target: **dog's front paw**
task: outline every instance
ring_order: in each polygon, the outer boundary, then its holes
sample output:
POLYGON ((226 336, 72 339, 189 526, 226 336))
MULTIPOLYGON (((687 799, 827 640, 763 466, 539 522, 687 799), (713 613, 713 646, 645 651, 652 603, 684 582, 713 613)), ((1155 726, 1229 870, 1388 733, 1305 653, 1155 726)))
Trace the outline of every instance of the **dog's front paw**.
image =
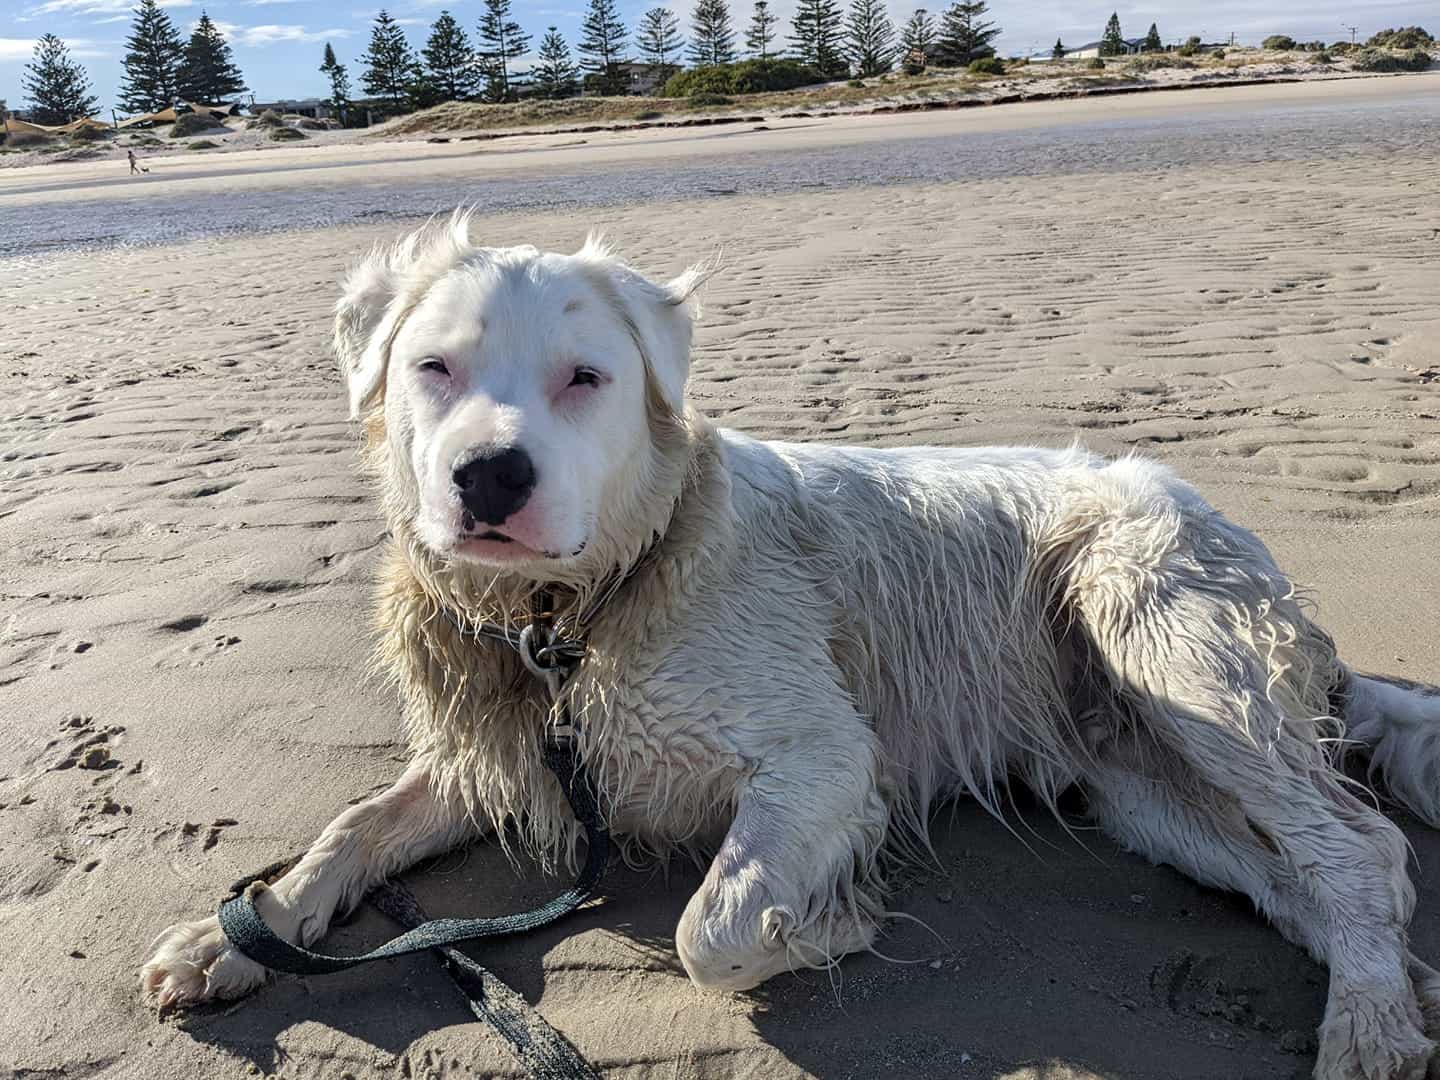
POLYGON ((160 1007, 193 1005, 216 999, 239 997, 260 986, 266 979, 266 969, 242 954, 229 943, 215 917, 174 925, 162 932, 154 943, 140 973, 142 993, 160 1007))
POLYGON ((1320 1042, 1314 1076, 1316 1080, 1425 1080, 1430 1062, 1436 1051, 1436 1044, 1425 1037, 1417 1025, 1418 1015, 1412 1017, 1404 1002, 1353 992, 1332 996, 1319 1032, 1320 1042))

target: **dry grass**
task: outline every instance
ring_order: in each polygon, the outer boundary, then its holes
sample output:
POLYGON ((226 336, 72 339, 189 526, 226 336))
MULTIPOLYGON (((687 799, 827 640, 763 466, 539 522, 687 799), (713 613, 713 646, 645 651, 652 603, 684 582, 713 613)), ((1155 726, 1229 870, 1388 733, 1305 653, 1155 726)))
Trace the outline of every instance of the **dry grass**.
POLYGON ((498 105, 452 102, 389 121, 366 134, 379 137, 452 132, 508 131, 693 121, 696 116, 805 113, 820 114, 885 106, 930 105, 967 100, 980 95, 991 97, 1050 91, 1077 93, 1129 83, 1145 84, 1147 72, 1160 75, 1165 68, 1185 71, 1198 82, 1222 73, 1238 74, 1261 65, 1280 65, 1279 74, 1327 67, 1316 62, 1314 53, 1235 48, 1223 56, 1200 54, 1185 59, 1115 58, 1099 69, 1089 69, 1084 61, 1034 62, 1013 67, 1000 77, 977 77, 961 69, 931 69, 916 77, 897 73, 861 81, 837 82, 791 90, 734 96, 732 103, 697 107, 686 99, 643 97, 536 100, 498 105))

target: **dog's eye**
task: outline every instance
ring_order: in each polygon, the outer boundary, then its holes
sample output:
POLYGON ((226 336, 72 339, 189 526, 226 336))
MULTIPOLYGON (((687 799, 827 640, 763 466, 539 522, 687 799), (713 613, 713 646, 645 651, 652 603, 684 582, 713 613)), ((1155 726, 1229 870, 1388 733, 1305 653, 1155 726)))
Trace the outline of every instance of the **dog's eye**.
POLYGON ((584 366, 575 368, 569 386, 598 386, 601 380, 600 373, 592 369, 584 366))
POLYGON ((433 357, 427 357, 421 361, 418 367, 422 371, 444 376, 448 376, 449 372, 447 367, 443 360, 433 357))

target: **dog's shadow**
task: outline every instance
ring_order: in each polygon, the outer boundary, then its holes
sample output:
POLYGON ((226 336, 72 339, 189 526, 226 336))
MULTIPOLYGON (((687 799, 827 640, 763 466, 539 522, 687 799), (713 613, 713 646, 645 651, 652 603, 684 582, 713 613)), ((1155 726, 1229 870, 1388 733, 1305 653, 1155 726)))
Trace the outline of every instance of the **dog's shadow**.
MULTIPOLYGON (((647 1046, 646 1034, 595 1036, 614 1024, 662 1027, 661 1017, 682 1008, 698 1033, 743 1015, 741 1061, 756 1061, 761 1076, 802 1072, 823 1077, 993 1076, 1041 1080, 1115 1078, 1308 1077, 1326 990, 1326 973, 1262 922, 1243 898, 1205 889, 1178 874, 1123 853, 1095 832, 1070 831, 1043 811, 1019 806, 1008 828, 964 803, 935 822, 937 869, 905 872, 890 906, 904 916, 890 921, 876 955, 851 956, 834 971, 782 976, 738 1000, 703 994, 689 987, 674 955, 673 929, 700 877, 697 868, 674 862, 664 872, 611 869, 602 899, 550 928, 465 949, 533 1004, 542 1001, 548 973, 564 972, 568 988, 540 1008, 603 1072, 630 1062, 628 1047, 647 1046)), ((239 1004, 197 1011, 182 1021, 193 1036, 271 1073, 285 1066, 286 1031, 302 1023, 323 1025, 370 1045, 378 1075, 405 1075, 414 1046, 436 1031, 490 1076, 502 1065, 521 1076, 500 1039, 475 1019, 457 991, 430 957, 412 957, 316 978, 283 977, 239 1004)), ((494 845, 480 845, 419 868, 405 878, 431 915, 499 914, 535 906, 557 892, 558 880, 510 863, 494 845)), ((368 907, 326 937, 325 951, 360 952, 395 932, 395 927, 368 907)), ((1417 954, 1440 960, 1440 892, 1417 871, 1422 900, 1413 935, 1417 954)), ((727 1075, 730 1066, 682 1051, 674 1053, 673 1075, 727 1075)), ((1440 836, 1402 819, 1423 868, 1440 860, 1440 836)), ((327 1040, 306 1036, 306 1057, 327 1040)))

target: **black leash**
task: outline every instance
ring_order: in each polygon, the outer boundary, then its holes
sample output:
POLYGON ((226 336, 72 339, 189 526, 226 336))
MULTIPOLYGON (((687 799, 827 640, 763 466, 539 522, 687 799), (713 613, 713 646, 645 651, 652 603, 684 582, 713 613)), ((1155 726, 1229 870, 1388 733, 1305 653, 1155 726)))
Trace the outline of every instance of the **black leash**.
MULTIPOLYGON (((479 964, 452 947, 462 942, 529 932, 561 919, 592 897, 608 864, 611 846, 592 782, 576 754, 568 710, 561 704, 561 726, 544 743, 543 756, 587 837, 586 861, 572 887, 545 904, 526 912, 492 918, 427 918, 410 891, 398 882, 386 882, 372 891, 366 899, 408 930, 380 946, 361 955, 343 956, 314 952, 289 942, 272 932, 253 903, 258 885, 288 870, 298 859, 273 864, 254 878, 237 882, 217 913, 224 935, 241 953, 270 969, 296 974, 327 974, 382 959, 435 950, 476 1016, 493 1026, 528 1072, 539 1080, 596 1080, 596 1074, 577 1051, 517 994, 479 964)), ((544 683, 553 706, 586 652, 582 637, 562 638, 553 624, 551 595, 543 589, 537 596, 531 622, 519 633, 485 622, 469 628, 447 610, 446 615, 462 632, 504 642, 517 650, 526 667, 544 683)), ((617 576, 579 615, 574 630, 582 635, 596 611, 629 575, 617 576)))

